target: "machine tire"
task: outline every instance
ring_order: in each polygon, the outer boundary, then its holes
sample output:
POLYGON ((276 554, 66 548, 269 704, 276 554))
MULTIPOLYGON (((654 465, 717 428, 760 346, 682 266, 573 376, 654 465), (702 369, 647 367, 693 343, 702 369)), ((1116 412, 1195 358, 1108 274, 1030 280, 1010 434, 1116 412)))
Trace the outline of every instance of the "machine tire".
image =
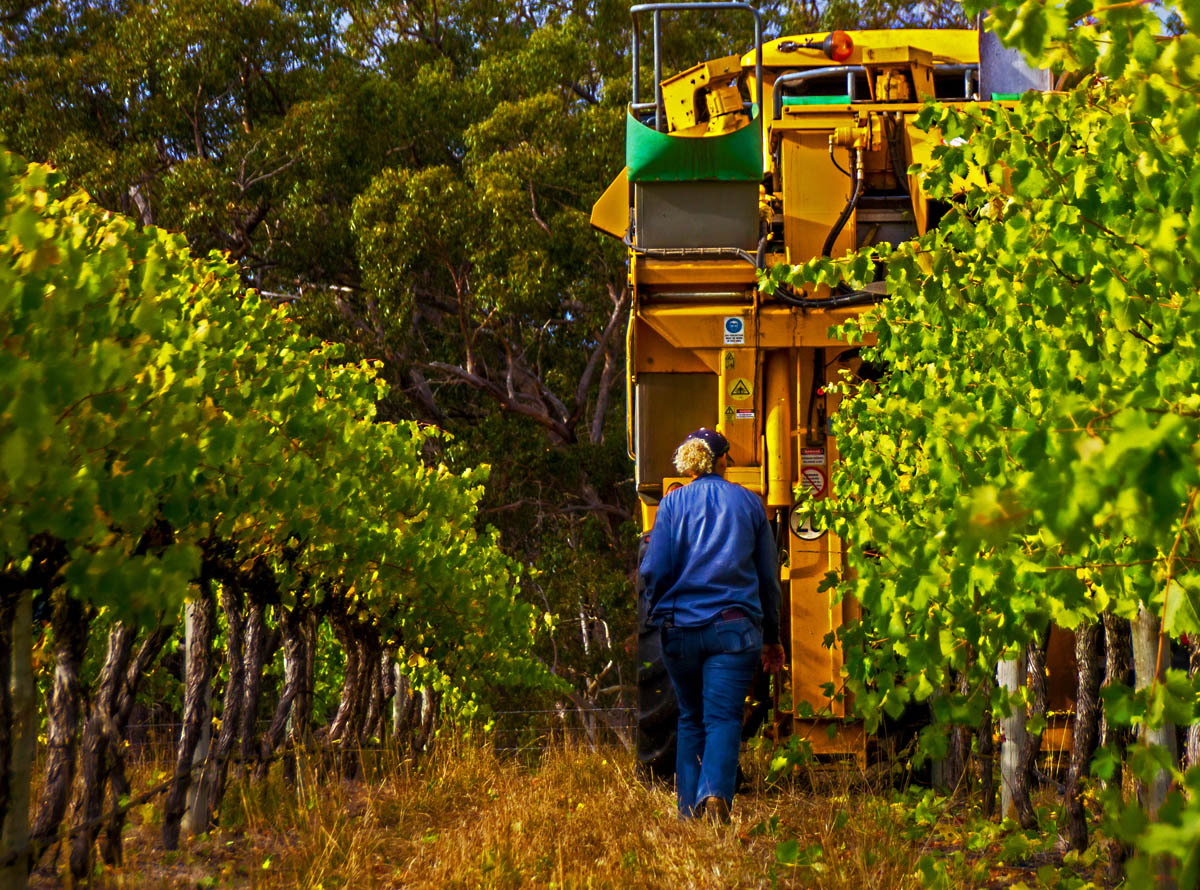
POLYGON ((659 628, 646 625, 647 605, 639 590, 639 617, 637 663, 637 681, 638 685, 636 751, 639 769, 645 777, 667 781, 674 777, 678 710, 675 693, 663 662, 659 628))

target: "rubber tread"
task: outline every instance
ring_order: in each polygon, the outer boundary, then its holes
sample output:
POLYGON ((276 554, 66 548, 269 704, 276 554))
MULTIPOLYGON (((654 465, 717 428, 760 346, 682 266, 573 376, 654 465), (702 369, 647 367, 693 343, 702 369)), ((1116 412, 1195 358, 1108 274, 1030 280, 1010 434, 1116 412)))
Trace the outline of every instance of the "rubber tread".
MULTIPOLYGON (((638 583, 637 718, 636 753, 639 768, 644 776, 659 780, 670 781, 674 778, 678 708, 674 691, 662 660, 660 629, 647 625, 647 603, 642 594, 640 577, 638 583)), ((645 544, 644 539, 639 551, 639 564, 644 553, 645 544)))

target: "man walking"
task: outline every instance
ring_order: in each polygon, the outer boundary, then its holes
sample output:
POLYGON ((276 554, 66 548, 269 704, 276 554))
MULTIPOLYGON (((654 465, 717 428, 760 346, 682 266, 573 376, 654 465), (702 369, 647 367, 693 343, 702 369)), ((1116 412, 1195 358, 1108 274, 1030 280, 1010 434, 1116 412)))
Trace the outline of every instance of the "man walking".
POLYGON ((770 673, 781 669, 785 653, 779 641, 779 586, 775 544, 761 500, 743 487, 724 481, 730 443, 720 434, 703 427, 687 436, 674 455, 676 470, 694 481, 669 493, 661 500, 640 570, 649 602, 649 622, 661 628, 664 662, 679 704, 676 767, 676 784, 680 814, 688 819, 702 814, 715 821, 727 822, 735 788, 744 703, 759 663, 770 673))

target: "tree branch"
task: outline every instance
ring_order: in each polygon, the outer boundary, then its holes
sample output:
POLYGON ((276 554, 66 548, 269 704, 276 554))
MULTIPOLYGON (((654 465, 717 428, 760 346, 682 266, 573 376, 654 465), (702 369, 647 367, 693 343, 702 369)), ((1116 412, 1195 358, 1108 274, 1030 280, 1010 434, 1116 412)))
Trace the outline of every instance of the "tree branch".
POLYGON ((574 430, 561 420, 552 416, 545 404, 537 403, 524 399, 514 390, 511 396, 507 390, 487 379, 456 365, 435 361, 422 365, 423 368, 437 370, 450 375, 495 399, 501 406, 517 414, 528 417, 551 433, 564 443, 570 444, 576 441, 574 430))
POLYGON ((609 320, 590 357, 580 378, 575 397, 575 410, 572 415, 572 419, 580 416, 586 403, 587 394, 600 362, 607 354, 609 344, 628 304, 629 298, 628 287, 622 288, 619 295, 610 281, 607 286, 610 297, 613 301, 614 308, 609 320))

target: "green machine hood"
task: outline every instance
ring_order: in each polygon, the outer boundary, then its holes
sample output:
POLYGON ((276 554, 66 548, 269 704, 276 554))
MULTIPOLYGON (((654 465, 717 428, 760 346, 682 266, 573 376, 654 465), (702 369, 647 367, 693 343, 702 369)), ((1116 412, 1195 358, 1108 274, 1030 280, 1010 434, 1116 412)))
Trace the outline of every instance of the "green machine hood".
POLYGON ((762 120, 759 109, 755 108, 749 124, 738 130, 715 136, 681 136, 661 133, 639 122, 631 113, 627 113, 626 128, 626 161, 629 182, 744 181, 760 182, 763 176, 762 120))

